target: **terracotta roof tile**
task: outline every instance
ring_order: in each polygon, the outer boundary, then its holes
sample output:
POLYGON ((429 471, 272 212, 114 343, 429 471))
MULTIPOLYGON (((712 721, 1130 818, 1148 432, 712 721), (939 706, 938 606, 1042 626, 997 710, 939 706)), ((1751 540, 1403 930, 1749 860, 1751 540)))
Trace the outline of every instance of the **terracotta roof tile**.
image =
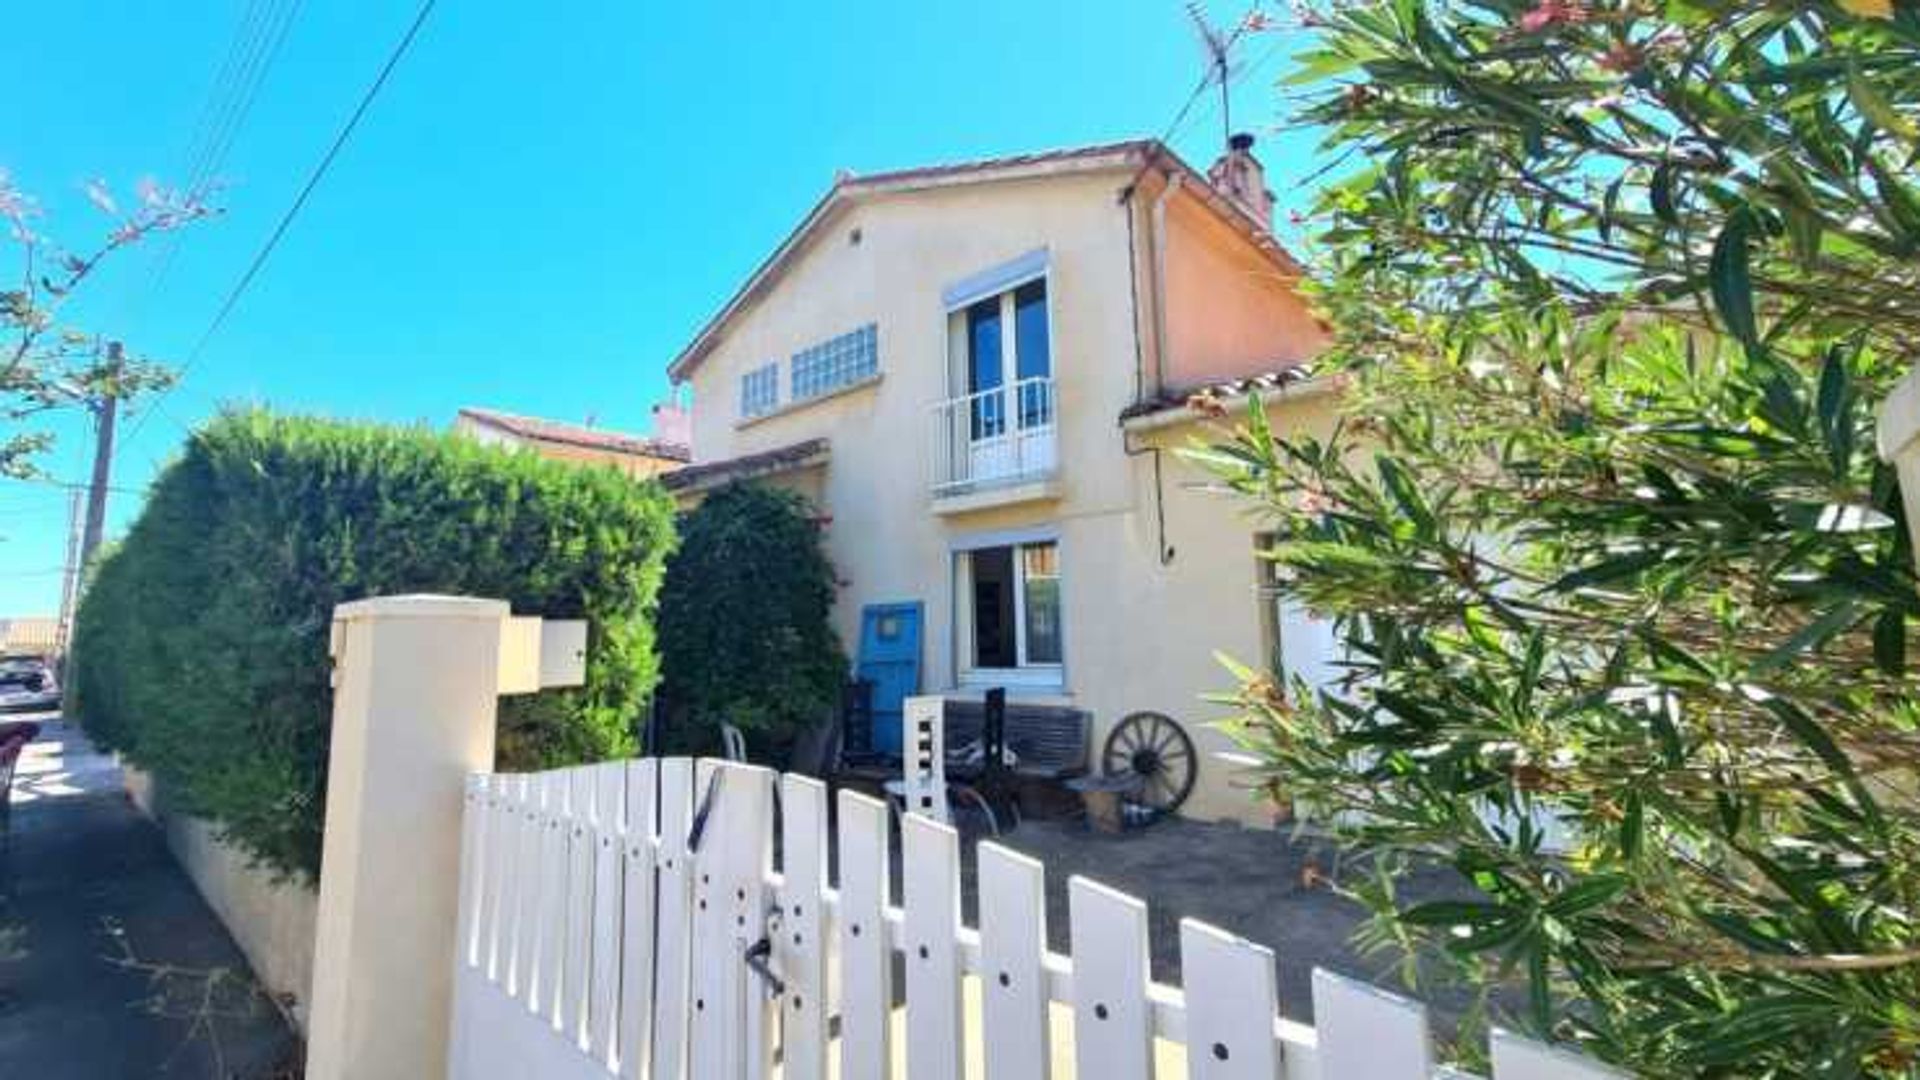
POLYGON ((460 408, 459 415, 475 422, 527 440, 566 445, 614 453, 682 462, 691 461, 690 448, 683 444, 661 439, 478 408, 460 408))
POLYGON ((1188 407, 1198 399, 1224 400, 1243 397, 1256 392, 1265 395, 1308 382, 1316 376, 1313 368, 1308 363, 1294 363, 1250 376, 1179 388, 1170 388, 1153 398, 1129 405, 1119 413, 1122 421, 1188 407))
POLYGON ((735 480, 743 480, 799 468, 825 458, 829 451, 828 439, 813 438, 792 444, 738 457, 692 465, 661 476, 660 481, 671 490, 692 490, 716 486, 735 480))

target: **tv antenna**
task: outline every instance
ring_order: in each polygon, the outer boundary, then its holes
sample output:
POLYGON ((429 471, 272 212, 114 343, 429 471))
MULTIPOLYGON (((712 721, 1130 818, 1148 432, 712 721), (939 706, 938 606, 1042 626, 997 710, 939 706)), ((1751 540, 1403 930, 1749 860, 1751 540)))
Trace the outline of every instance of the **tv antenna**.
POLYGON ((1208 72, 1206 83, 1217 84, 1220 96, 1223 133, 1223 142, 1232 135, 1230 108, 1230 87, 1232 78, 1239 70, 1231 59, 1231 53, 1246 25, 1245 21, 1231 33, 1224 33, 1210 22, 1199 0, 1188 0, 1185 9, 1208 59, 1208 72))

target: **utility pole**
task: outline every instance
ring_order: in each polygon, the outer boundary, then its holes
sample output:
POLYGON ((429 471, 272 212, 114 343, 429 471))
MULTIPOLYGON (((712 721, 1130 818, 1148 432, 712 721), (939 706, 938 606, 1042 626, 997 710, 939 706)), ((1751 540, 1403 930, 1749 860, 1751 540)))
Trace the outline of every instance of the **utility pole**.
MULTIPOLYGON (((80 491, 76 490, 70 492, 69 516, 61 603, 57 633, 56 653, 64 666, 71 651, 72 634, 79 580, 78 547, 83 517, 83 504, 80 491)), ((67 668, 63 667, 61 674, 63 681, 67 668)))
POLYGON ((88 501, 86 521, 80 553, 79 572, 84 574, 102 540, 114 444, 119 392, 119 382, 123 366, 123 345, 119 342, 110 342, 106 345, 108 374, 104 393, 90 405, 96 417, 97 437, 88 501))

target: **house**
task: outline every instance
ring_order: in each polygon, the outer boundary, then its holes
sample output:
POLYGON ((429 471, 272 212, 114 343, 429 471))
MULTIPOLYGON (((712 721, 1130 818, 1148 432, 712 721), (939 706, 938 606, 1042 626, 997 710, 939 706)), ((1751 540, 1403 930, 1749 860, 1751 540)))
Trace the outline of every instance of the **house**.
POLYGON ((60 619, 50 616, 30 616, 26 617, 0 618, 0 655, 54 655, 60 651, 61 641, 60 619))
POLYGON ((452 430, 485 444, 529 449, 548 459, 577 463, 610 465, 635 478, 651 477, 680 468, 690 460, 685 413, 673 404, 665 404, 654 407, 655 436, 649 437, 472 407, 460 408, 452 430))
POLYGON ((1105 733, 1128 714, 1152 710, 1178 719, 1199 744, 1200 779, 1183 812, 1205 818, 1268 819, 1235 765, 1215 755, 1232 742, 1205 724, 1222 713, 1201 695, 1232 686, 1215 651, 1319 677, 1332 643, 1327 627, 1275 602, 1255 548, 1262 525, 1238 502, 1205 490, 1208 474, 1172 451, 1206 435, 1212 409, 1260 392, 1277 430, 1330 429, 1334 383, 1306 373, 1327 335, 1295 290, 1302 271, 1270 234, 1271 198, 1249 136, 1237 136, 1205 175, 1156 141, 1142 140, 860 176, 843 175, 670 364, 670 379, 692 389, 692 465, 663 479, 686 503, 729 480, 752 479, 805 493, 831 522, 825 543, 844 583, 835 618, 850 651, 904 658, 920 691, 966 699, 1005 686, 1012 701, 1071 706, 1092 714, 1096 763, 1105 733))

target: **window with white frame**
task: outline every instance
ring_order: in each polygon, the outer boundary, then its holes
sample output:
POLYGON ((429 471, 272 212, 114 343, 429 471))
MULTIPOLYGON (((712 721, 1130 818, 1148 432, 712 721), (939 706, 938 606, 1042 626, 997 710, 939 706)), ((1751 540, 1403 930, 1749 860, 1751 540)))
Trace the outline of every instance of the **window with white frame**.
POLYGON ((778 404, 778 362, 769 362, 761 367, 745 372, 741 377, 739 412, 743 419, 757 417, 774 411, 778 404))
POLYGON ((863 327, 794 353, 791 359, 791 399, 798 402, 822 396, 872 377, 878 372, 877 324, 868 324, 863 327))
POLYGON ((962 553, 962 580, 968 593, 963 599, 968 667, 975 670, 1059 669, 1063 657, 1059 551, 1057 541, 1048 540, 978 548, 962 553))
POLYGON ((1023 429, 1050 424, 1053 420, 1051 342, 1046 278, 1041 277, 977 301, 950 313, 950 355, 958 361, 952 374, 955 393, 975 396, 975 411, 969 422, 973 439, 1004 435, 1011 421, 1023 429))

